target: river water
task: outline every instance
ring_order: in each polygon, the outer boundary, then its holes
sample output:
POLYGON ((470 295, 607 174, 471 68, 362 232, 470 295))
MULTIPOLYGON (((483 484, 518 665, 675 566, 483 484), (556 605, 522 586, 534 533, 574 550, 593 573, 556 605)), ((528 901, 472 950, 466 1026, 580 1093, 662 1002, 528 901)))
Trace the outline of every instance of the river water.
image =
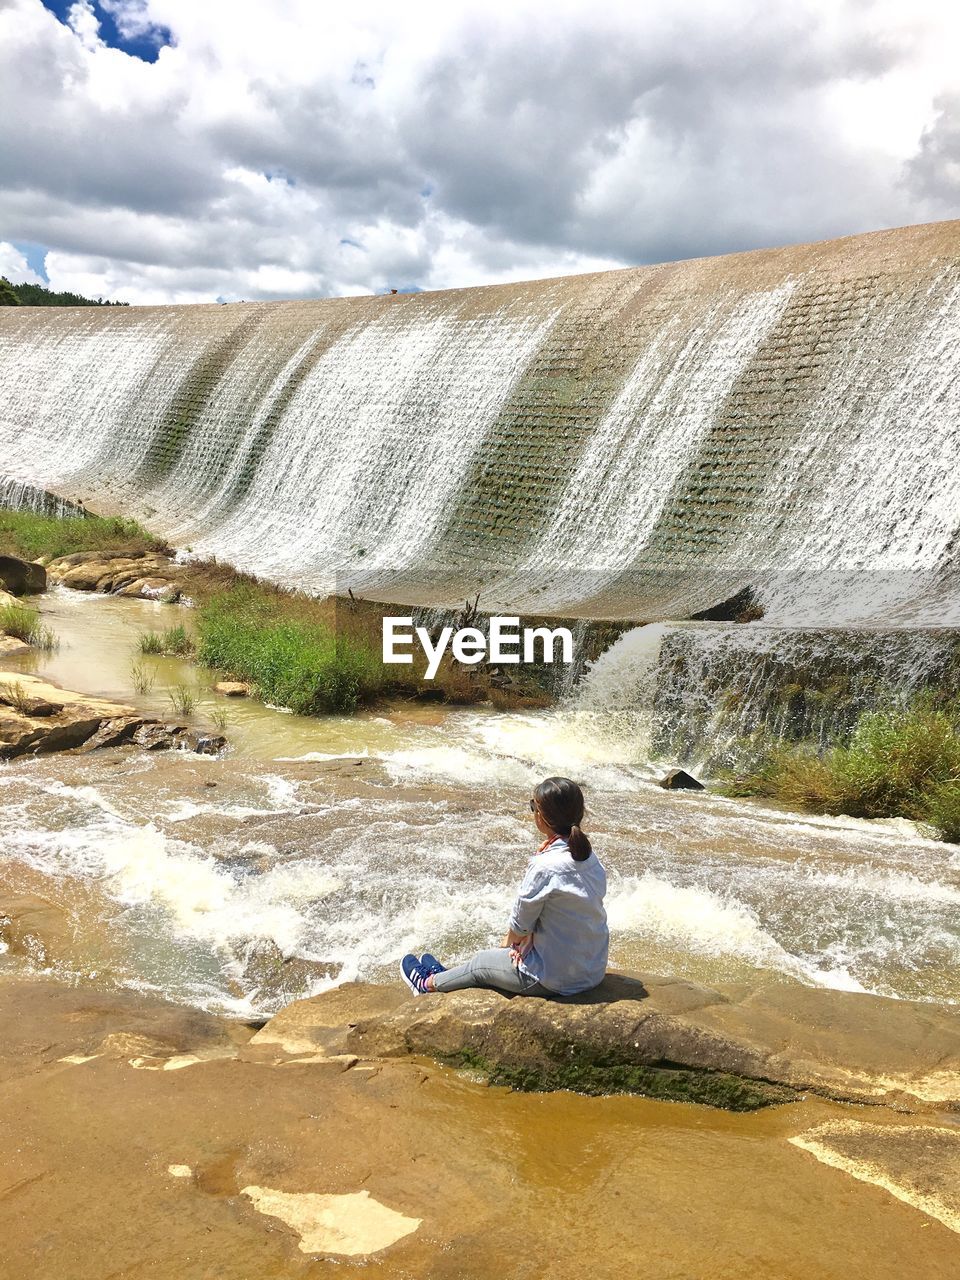
POLYGON ((119 750, 26 760, 0 766, 0 898, 35 895, 56 907, 32 963, 88 981, 156 989, 180 1000, 244 1014, 268 1012, 284 1000, 351 978, 390 980, 404 951, 429 948, 450 962, 489 942, 504 926, 515 885, 535 842, 527 802, 532 785, 546 774, 563 772, 583 782, 588 802, 588 829, 608 870, 613 965, 706 981, 788 977, 819 985, 931 1001, 960 1001, 960 849, 922 837, 909 823, 801 816, 706 794, 665 793, 655 784, 665 765, 629 758, 622 743, 581 707, 525 714, 405 703, 350 717, 310 719, 212 693, 209 676, 176 659, 143 659, 154 685, 136 695, 130 678, 140 632, 190 620, 189 609, 57 590, 38 602, 61 642, 57 652, 19 659, 19 666, 61 684, 170 714, 169 689, 182 682, 196 688, 198 724, 222 712, 230 747, 220 759, 119 750))

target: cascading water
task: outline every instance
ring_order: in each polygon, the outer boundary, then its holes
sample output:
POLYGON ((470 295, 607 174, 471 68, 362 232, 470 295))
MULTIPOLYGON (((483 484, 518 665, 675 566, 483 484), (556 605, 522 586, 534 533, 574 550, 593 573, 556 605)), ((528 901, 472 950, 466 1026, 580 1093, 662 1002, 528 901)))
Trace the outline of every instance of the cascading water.
POLYGON ((325 591, 333 581, 406 602, 453 604, 482 587, 487 606, 591 616, 680 619, 752 585, 770 620, 793 624, 944 625, 957 621, 952 579, 960 520, 960 223, 944 223, 800 248, 538 283, 406 297, 213 307, 94 309, 9 308, 0 321, 0 474, 141 518, 182 545, 308 590, 325 591))
POLYGON ((772 739, 827 745, 850 734, 861 713, 879 705, 904 705, 924 687, 933 685, 944 693, 960 693, 960 638, 954 630, 830 630, 698 623, 652 624, 627 631, 592 667, 556 712, 564 733, 588 739, 606 758, 639 764, 661 757, 708 774, 762 753, 772 739))
POLYGON ((674 315, 657 330, 585 448, 549 520, 520 567, 516 589, 519 594, 540 574, 552 607, 575 608, 591 595, 601 595, 640 559, 673 492, 736 381, 784 311, 796 284, 791 281, 773 290, 731 294, 720 299, 691 327, 674 315))
POLYGON ((0 511, 27 511, 43 515, 52 515, 59 518, 64 518, 83 515, 83 509, 76 504, 22 481, 0 476, 0 511))

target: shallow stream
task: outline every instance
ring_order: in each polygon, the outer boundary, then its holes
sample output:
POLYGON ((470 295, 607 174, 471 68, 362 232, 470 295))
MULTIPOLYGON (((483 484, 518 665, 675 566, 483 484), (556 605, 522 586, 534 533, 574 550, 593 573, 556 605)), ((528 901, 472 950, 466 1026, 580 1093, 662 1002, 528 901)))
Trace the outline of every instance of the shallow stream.
POLYGON ((178 999, 244 1013, 270 1010, 287 998, 355 977, 390 980, 404 951, 427 948, 452 961, 502 932, 517 879, 535 842, 526 802, 532 785, 547 773, 567 773, 584 783, 589 809, 588 829, 609 871, 613 965, 711 981, 787 976, 820 985, 937 1001, 960 1001, 960 849, 919 836, 910 824, 799 816, 709 795, 664 792, 655 784, 665 765, 627 759, 623 744, 575 707, 531 714, 407 703, 351 717, 311 719, 212 693, 212 676, 176 659, 140 659, 137 636, 191 618, 184 608, 59 590, 37 602, 61 641, 57 652, 19 659, 19 667, 69 687, 172 714, 168 690, 184 683, 197 691, 199 724, 222 712, 230 747, 220 759, 121 750, 33 759, 0 766, 0 901, 29 893, 54 904, 31 962, 88 980, 158 989, 178 999), (154 684, 136 695, 130 674, 133 662, 143 661, 154 684))

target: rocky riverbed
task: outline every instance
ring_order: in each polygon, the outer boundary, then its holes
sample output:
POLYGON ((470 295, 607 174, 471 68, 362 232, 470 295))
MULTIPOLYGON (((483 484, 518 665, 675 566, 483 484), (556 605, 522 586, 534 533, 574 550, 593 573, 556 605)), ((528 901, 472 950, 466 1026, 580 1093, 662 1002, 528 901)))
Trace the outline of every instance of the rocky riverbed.
MULTIPOLYGON (((220 734, 184 724, 161 720, 141 713, 135 707, 61 688, 28 674, 0 672, 0 760, 70 750, 84 752, 131 743, 148 751, 181 748, 213 755, 225 746, 225 738, 220 734)), ((21 656, 22 650, 18 650, 9 656, 21 656)))

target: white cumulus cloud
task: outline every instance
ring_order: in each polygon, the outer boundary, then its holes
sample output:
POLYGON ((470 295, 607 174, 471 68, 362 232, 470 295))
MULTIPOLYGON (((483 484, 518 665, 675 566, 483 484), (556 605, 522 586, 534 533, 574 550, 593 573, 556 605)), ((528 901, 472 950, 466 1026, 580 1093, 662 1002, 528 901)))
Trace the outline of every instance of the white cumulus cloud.
POLYGON ((408 286, 431 288, 549 275, 807 240, 960 213, 957 41, 960 19, 943 0, 766 0, 651 0, 644 5, 573 0, 392 4, 371 0, 339 6, 296 0, 76 0, 64 25, 37 0, 0 0, 0 237, 47 247, 47 271, 54 286, 137 302, 341 294, 408 286), (126 39, 167 40, 153 63, 108 46, 106 14, 126 39))
POLYGON ((0 241, 0 276, 14 283, 42 284, 43 280, 29 265, 25 255, 13 245, 4 241, 0 241))

